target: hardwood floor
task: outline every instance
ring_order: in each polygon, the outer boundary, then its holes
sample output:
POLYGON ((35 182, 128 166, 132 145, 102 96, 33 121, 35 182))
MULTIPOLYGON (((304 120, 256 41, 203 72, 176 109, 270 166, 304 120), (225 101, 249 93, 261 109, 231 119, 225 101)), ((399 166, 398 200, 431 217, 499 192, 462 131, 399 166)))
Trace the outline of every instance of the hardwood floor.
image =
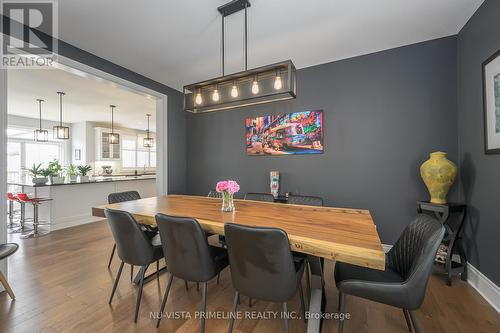
MULTIPOLYGON (((175 279, 165 311, 186 311, 191 313, 192 319, 163 319, 159 329, 155 329, 155 321, 150 318, 150 312, 158 311, 167 280, 167 274, 162 274, 159 281, 153 280, 145 285, 138 324, 133 323, 136 289, 130 282, 129 266, 125 268, 112 305, 107 303, 119 262, 116 256, 110 271, 106 267, 113 242, 107 224, 104 221, 57 231, 38 239, 19 240, 15 235, 10 240, 20 243, 20 249, 9 260, 10 283, 18 299, 12 302, 6 293, 0 294, 0 332, 135 332, 199 332, 199 318, 193 318, 200 305, 201 294, 191 282, 189 290, 185 290, 183 281, 175 279)), ((425 332, 500 332, 500 315, 480 297, 478 293, 466 283, 455 278, 452 287, 447 287, 443 279, 432 276, 424 303, 417 315, 421 326, 425 332)), ((352 316, 345 326, 345 332, 408 332, 402 311, 391 307, 349 296, 346 300, 346 309, 352 316)), ((219 285, 213 280, 208 285, 208 311, 230 311, 234 293, 231 284, 229 270, 224 270, 219 285)), ((243 319, 236 321, 234 332, 283 332, 282 319, 266 320, 243 319)), ((337 308, 337 292, 332 278, 333 262, 327 262, 325 268, 326 276, 327 312, 335 312, 337 308)), ((281 311, 281 305, 258 301, 249 309, 247 297, 242 297, 241 311, 281 311)), ((207 319, 205 332, 226 332, 227 319, 207 319)), ((302 320, 293 320, 290 324, 290 332, 304 332, 306 326, 302 320)), ((323 323, 323 332, 337 332, 337 322, 326 319, 323 323)), ((298 294, 289 306, 289 311, 299 311, 298 294)))

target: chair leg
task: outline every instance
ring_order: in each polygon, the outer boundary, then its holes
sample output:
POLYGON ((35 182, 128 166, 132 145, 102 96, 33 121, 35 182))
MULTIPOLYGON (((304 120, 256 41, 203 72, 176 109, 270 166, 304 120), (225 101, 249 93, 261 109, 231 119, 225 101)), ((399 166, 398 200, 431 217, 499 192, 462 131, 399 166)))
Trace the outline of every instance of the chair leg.
POLYGON ((185 284, 185 288, 187 292, 188 290, 189 289, 187 280, 184 280, 185 284))
POLYGON ((301 311, 303 318, 304 322, 307 322, 306 317, 305 309, 305 305, 303 289, 301 281, 300 280, 298 286, 300 299, 301 307, 301 311))
POLYGON ((197 282, 197 291, 199 291, 199 282, 197 282))
POLYGON ((144 282, 144 276, 146 271, 148 267, 148 265, 144 266, 143 265, 143 269, 141 269, 141 275, 139 288, 137 296, 136 305, 135 316, 134 323, 136 323, 137 322, 140 306, 141 301, 142 293, 144 282))
POLYGON ((108 303, 111 304, 120 278, 124 264, 123 260, 121 263, 113 286, 111 295, 108 303))
POLYGON ((253 298, 249 297, 249 304, 248 302, 249 307, 252 307, 252 299, 253 298))
POLYGON ((157 270, 156 271, 157 279, 159 280, 160 273, 159 270, 160 270, 159 267, 159 260, 156 261, 156 266, 157 270))
POLYGON ((203 282, 202 287, 202 300, 200 314, 201 315, 200 330, 201 333, 204 333, 205 329, 205 315, 206 311, 207 295, 207 282, 203 282))
POLYGON ((132 265, 130 265, 130 280, 133 281, 134 277, 133 278, 134 270, 134 266, 132 265))
POLYGON ((407 325, 409 332, 412 332, 412 326, 410 317, 407 309, 403 309, 403 311, 407 325))
POLYGON ((306 263, 305 269, 306 281, 306 296, 309 300, 311 296, 311 284, 310 279, 311 281, 310 265, 308 260, 306 263))
POLYGON ((231 314, 230 319, 228 330, 228 333, 232 333, 233 328, 235 319, 236 317, 236 313, 237 307, 239 303, 239 292, 236 292, 234 297, 233 306, 231 314))
POLYGON ((108 269, 109 269, 111 265, 116 249, 116 242, 113 246, 111 254, 109 259, 108 266, 107 265, 108 269))
POLYGON ((219 284, 220 278, 220 271, 217 276, 217 284, 219 284))
POLYGON ((283 315, 285 327, 285 333, 288 333, 289 329, 288 316, 288 307, 287 302, 284 302, 283 305, 283 315))
POLYGON ((422 332, 419 325, 414 311, 409 311, 409 314, 414 328, 416 333, 420 333, 422 332))
POLYGON ((0 272, 0 281, 4 288, 5 289, 12 300, 15 300, 15 295, 12 290, 7 280, 1 271, 0 272))
POLYGON ((168 282, 161 305, 159 317, 157 323, 156 328, 159 328, 160 323, 164 310, 167 300, 168 296, 172 283, 173 279, 173 275, 171 273, 168 282))
MULTIPOLYGON (((343 312, 344 314, 345 306, 345 295, 343 292, 339 292, 339 312, 340 316, 343 312)), ((343 319, 339 319, 338 332, 339 333, 343 333, 344 321, 343 319)))

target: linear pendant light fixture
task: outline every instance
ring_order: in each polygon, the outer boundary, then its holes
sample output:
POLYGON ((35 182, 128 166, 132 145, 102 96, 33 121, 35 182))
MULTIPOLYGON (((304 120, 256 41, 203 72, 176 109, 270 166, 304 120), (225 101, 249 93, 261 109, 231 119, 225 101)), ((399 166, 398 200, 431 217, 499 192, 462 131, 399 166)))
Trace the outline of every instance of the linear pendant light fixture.
POLYGON ((42 115, 41 117, 42 111, 42 103, 45 102, 43 99, 37 99, 36 101, 38 102, 39 106, 39 129, 34 130, 34 141, 39 142, 47 142, 48 140, 48 130, 42 129, 42 115))
POLYGON ((223 110, 246 106, 296 98, 296 70, 294 64, 289 60, 248 70, 247 41, 247 10, 250 5, 249 0, 234 0, 218 8, 218 10, 222 17, 222 76, 220 77, 184 86, 184 110, 193 113, 199 113, 223 110), (245 30, 244 44, 245 62, 245 70, 234 74, 225 75, 224 32, 225 17, 242 10, 246 11, 244 24, 245 30))
POLYGON ((146 114, 147 118, 147 125, 146 138, 143 139, 143 147, 148 148, 152 148, 154 145, 154 140, 151 136, 150 138, 150 120, 151 114, 146 114))
POLYGON ((111 132, 109 135, 109 143, 112 144, 119 144, 120 142, 120 137, 118 133, 114 133, 114 108, 117 106, 113 105, 110 105, 111 111, 111 132))
POLYGON ((63 96, 66 94, 63 92, 57 92, 58 96, 59 94, 60 114, 59 125, 53 127, 53 137, 54 139, 67 140, 69 139, 69 134, 70 130, 69 127, 63 126, 62 118, 63 112, 62 102, 63 96))

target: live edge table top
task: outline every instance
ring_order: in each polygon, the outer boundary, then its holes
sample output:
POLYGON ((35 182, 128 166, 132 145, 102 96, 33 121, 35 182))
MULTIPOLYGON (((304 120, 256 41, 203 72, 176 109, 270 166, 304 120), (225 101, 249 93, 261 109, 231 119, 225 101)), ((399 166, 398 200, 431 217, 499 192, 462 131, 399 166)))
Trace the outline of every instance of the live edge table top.
POLYGON ((160 213, 176 216, 186 216, 196 218, 206 232, 224 235, 224 224, 229 222, 252 226, 276 227, 284 230, 288 235, 292 250, 311 255, 381 270, 385 269, 385 255, 374 223, 368 210, 325 207, 320 207, 242 200, 235 200, 235 212, 221 212, 221 199, 196 196, 174 195, 168 195, 94 207, 92 211, 93 216, 104 217, 104 208, 124 210, 132 214, 141 224, 155 225, 155 214, 160 213))

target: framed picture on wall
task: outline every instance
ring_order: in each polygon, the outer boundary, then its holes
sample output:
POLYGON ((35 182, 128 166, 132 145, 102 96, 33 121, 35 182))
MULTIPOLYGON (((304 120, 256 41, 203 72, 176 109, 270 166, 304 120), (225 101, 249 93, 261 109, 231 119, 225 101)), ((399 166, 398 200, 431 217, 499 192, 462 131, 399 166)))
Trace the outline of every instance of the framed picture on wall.
POLYGON ((483 63, 483 96, 484 120, 485 142, 485 154, 500 154, 500 50, 499 50, 483 63))
POLYGON ((81 150, 79 149, 75 149, 75 160, 81 160, 81 150))
POLYGON ((279 114, 246 119, 246 151, 248 156, 277 155, 312 154, 319 154, 323 153, 323 110, 314 110, 283 114, 279 114))

